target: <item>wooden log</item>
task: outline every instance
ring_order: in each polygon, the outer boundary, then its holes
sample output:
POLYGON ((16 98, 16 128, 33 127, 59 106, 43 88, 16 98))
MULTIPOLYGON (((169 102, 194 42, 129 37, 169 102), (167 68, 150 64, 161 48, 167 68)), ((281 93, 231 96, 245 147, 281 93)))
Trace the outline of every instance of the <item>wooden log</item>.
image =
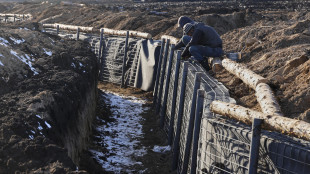
POLYGON ((161 39, 165 39, 165 40, 169 39, 171 44, 177 44, 179 40, 179 39, 172 36, 167 35, 163 35, 161 38, 161 39))
POLYGON ((225 69, 239 78, 245 83, 251 87, 252 89, 256 89, 256 86, 260 83, 267 83, 268 81, 268 80, 261 76, 248 69, 243 65, 231 60, 226 58, 222 60, 222 65, 225 69))
POLYGON ((91 32, 93 31, 93 27, 86 27, 80 26, 68 25, 56 23, 54 24, 43 24, 43 27, 46 28, 57 28, 57 25, 59 25, 59 28, 64 30, 68 30, 77 31, 78 27, 80 30, 81 31, 87 32, 91 32))
MULTIPOLYGON (((104 30, 104 34, 113 35, 122 36, 126 36, 127 34, 127 30, 117 30, 106 28, 100 28, 104 30)), ((137 31, 129 31, 129 36, 132 37, 136 37, 150 39, 152 38, 152 35, 151 34, 137 31)))
POLYGON ((261 83, 257 85, 255 94, 257 98, 257 100, 260 105, 261 109, 264 114, 271 115, 283 116, 283 115, 281 111, 280 106, 277 101, 270 87, 265 83, 261 83))
POLYGON ((223 69, 222 62, 221 58, 219 57, 215 57, 213 58, 211 59, 212 58, 208 58, 212 60, 211 61, 211 63, 210 64, 213 72, 217 72, 223 69))
POLYGON ((45 28, 57 28, 57 26, 58 25, 52 24, 43 24, 44 29, 45 28), (56 26, 56 27, 55 27, 55 26, 56 26))
POLYGON ((13 16, 17 17, 21 17, 32 18, 32 15, 30 14, 10 14, 0 13, 0 16, 3 17, 7 16, 8 17, 15 17, 13 16))
POLYGON ((295 136, 299 138, 302 138, 309 141, 310 139, 310 124, 304 121, 298 120, 293 119, 280 116, 269 115, 246 108, 238 105, 233 104, 220 101, 213 101, 210 106, 211 111, 215 112, 214 113, 229 117, 246 123, 249 124, 253 121, 254 118, 259 118, 264 120, 263 125, 265 129, 273 130, 279 132, 295 136))

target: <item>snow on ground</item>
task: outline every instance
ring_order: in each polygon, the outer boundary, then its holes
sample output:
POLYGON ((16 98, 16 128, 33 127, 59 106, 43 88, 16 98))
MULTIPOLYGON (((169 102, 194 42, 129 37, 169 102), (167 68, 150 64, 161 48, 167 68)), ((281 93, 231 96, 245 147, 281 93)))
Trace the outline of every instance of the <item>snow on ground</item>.
POLYGON ((46 121, 45 120, 45 125, 49 128, 51 128, 51 125, 46 121))
POLYGON ((153 149, 151 149, 155 152, 160 153, 165 153, 170 151, 171 150, 171 146, 167 145, 169 146, 161 146, 155 145, 153 149))
POLYGON ((37 75, 38 73, 36 69, 32 66, 31 60, 32 60, 27 54, 20 56, 19 57, 18 53, 12 50, 11 49, 10 53, 23 62, 28 65, 31 70, 33 71, 34 75, 37 75))
POLYGON ((23 39, 18 39, 11 37, 10 38, 15 44, 19 44, 25 42, 25 40, 23 39))
POLYGON ((2 45, 8 47, 9 42, 5 39, 1 37, 0 38, 0 45, 2 45))
MULTIPOLYGON (((97 137, 102 139, 102 145, 108 149, 108 154, 94 150, 89 151, 94 155, 95 159, 99 162, 106 171, 110 171, 114 173, 119 173, 123 172, 130 173, 134 173, 130 169, 131 166, 138 165, 142 165, 142 162, 134 160, 134 156, 142 156, 146 154, 146 150, 144 146, 139 145, 139 138, 143 137, 142 127, 141 122, 144 119, 139 115, 144 112, 145 106, 143 109, 142 105, 146 101, 129 96, 123 96, 115 93, 104 91, 106 94, 107 104, 111 106, 112 118, 117 121, 107 123, 101 126, 97 127, 97 129, 100 133, 100 137, 97 137), (103 160, 105 156, 108 160, 103 160)), ((99 120, 103 123, 106 122, 103 120, 99 120)), ((143 171, 138 172, 143 174, 143 171)))
POLYGON ((52 51, 47 51, 44 47, 43 49, 46 55, 47 54, 48 56, 52 56, 52 51))

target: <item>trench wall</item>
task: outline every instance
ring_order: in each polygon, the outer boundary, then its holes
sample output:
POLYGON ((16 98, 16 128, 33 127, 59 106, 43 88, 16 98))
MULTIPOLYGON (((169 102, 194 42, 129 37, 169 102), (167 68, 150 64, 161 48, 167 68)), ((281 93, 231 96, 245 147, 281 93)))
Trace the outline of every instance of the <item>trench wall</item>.
MULTIPOLYGON (((169 145, 171 145, 173 153, 173 161, 171 161, 171 168, 179 173, 189 173, 193 174, 198 173, 297 173, 309 173, 310 169, 310 143, 297 138, 290 137, 279 133, 260 130, 260 123, 251 126, 243 124, 214 113, 210 111, 209 106, 213 100, 217 100, 234 103, 234 99, 229 97, 229 92, 226 87, 211 76, 198 64, 194 62, 183 61, 180 57, 181 52, 174 49, 174 45, 163 39, 157 47, 160 49, 159 56, 155 57, 157 59, 155 67, 156 71, 153 76, 155 76, 153 89, 154 99, 154 106, 160 119, 160 126, 163 128, 167 135, 169 145)), ((136 86, 129 80, 122 80, 127 73, 128 79, 137 79, 137 65, 140 60, 139 54, 141 45, 141 39, 133 39, 130 47, 130 42, 126 44, 126 37, 114 37, 106 36, 102 38, 100 43, 100 36, 92 34, 85 38, 91 45, 93 49, 98 56, 98 62, 101 67, 99 77, 102 81, 111 82, 121 85, 136 86), (126 51, 134 53, 126 55, 126 51)), ((67 37, 77 37, 73 34, 63 36, 67 37)))

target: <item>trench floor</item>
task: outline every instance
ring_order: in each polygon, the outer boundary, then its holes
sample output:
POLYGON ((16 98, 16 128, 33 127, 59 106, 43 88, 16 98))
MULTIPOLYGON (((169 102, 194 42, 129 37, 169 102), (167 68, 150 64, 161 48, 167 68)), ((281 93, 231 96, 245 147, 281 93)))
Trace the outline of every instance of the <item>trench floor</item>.
POLYGON ((101 166, 104 173, 152 173, 157 174, 174 173, 170 171, 172 156, 170 150, 170 146, 167 146, 167 138, 165 133, 159 126, 159 117, 156 115, 152 105, 152 92, 146 92, 139 89, 131 88, 119 88, 119 86, 112 84, 99 83, 98 88, 98 97, 97 112, 92 139, 92 143, 89 150, 93 159, 101 166))

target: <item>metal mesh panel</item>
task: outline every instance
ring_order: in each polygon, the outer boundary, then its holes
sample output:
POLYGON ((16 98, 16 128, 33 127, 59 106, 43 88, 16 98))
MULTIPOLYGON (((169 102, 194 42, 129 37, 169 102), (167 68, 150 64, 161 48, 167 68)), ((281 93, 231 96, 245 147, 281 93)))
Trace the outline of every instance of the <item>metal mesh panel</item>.
POLYGON ((158 87, 158 92, 156 97, 157 99, 157 103, 155 104, 159 105, 159 108, 157 109, 160 109, 162 105, 160 104, 162 104, 163 94, 164 84, 165 84, 163 80, 162 82, 162 78, 164 78, 167 66, 167 63, 168 59, 167 57, 165 62, 165 57, 164 55, 168 54, 170 49, 168 47, 168 50, 165 49, 167 44, 168 43, 165 43, 165 47, 163 53, 162 61, 160 70, 159 74, 158 78, 159 76, 158 87))
MULTIPOLYGON (((181 64, 180 67, 179 74, 178 85, 179 83, 177 90, 177 94, 176 103, 180 103, 180 99, 181 95, 180 97, 181 90, 181 86, 183 75, 184 64, 181 64)), ((177 104, 175 110, 174 122, 174 126, 173 137, 176 137, 177 127, 178 115, 177 115, 179 111, 180 107, 179 109, 179 104, 177 104)))
POLYGON ((127 59, 126 62, 126 69, 130 69, 125 73, 125 83, 130 86, 133 87, 134 87, 135 82, 135 78, 137 74, 137 68, 140 54, 139 56, 139 53, 141 48, 140 44, 141 43, 136 40, 130 39, 130 41, 128 45, 127 59))
POLYGON ((184 108, 182 120, 181 129, 181 133, 179 142, 180 142, 179 158, 178 163, 178 172, 181 172, 183 169, 183 165, 185 152, 186 144, 187 133, 188 129, 190 116, 190 112, 193 94, 194 85, 195 73, 191 71, 188 72, 187 79, 185 93, 184 108))
POLYGON ((239 173, 241 174, 249 172, 247 167, 249 162, 250 143, 251 130, 243 127, 238 127, 231 123, 225 122, 224 120, 212 119, 211 118, 207 119, 203 118, 201 126, 201 132, 200 136, 199 145, 198 156, 200 156, 200 160, 198 160, 197 169, 197 173, 239 173))
MULTIPOLYGON (((163 98, 164 100, 164 96, 166 88, 166 81, 168 76, 170 76, 170 74, 168 74, 168 70, 169 58, 171 51, 171 45, 169 45, 168 50, 168 52, 166 61, 166 65, 164 69, 164 73, 162 75, 164 80, 162 81, 163 83, 162 87, 162 91, 160 95, 161 95, 160 108, 160 112, 162 111, 163 107, 164 103, 165 105, 163 98)), ((163 61, 163 65, 165 64, 163 61)))
POLYGON ((272 132, 274 133, 264 133, 264 136, 262 136, 261 141, 260 153, 258 169, 258 173, 265 173, 272 174, 270 173, 292 174, 306 174, 310 172, 310 143, 305 141, 297 140, 294 138, 287 137, 278 133, 272 132))
POLYGON ((101 80, 106 82, 110 82, 118 84, 121 84, 122 71, 122 67, 124 55, 125 38, 121 39, 117 38, 108 38, 105 40, 105 44, 103 49, 102 58, 103 56, 102 66, 101 71, 102 69, 102 75, 101 80))
POLYGON ((176 51, 173 56, 171 72, 170 76, 170 80, 168 89, 168 93, 166 107, 165 118, 164 129, 167 134, 168 134, 170 124, 171 116, 172 104, 173 93, 174 87, 174 81, 177 79, 174 79, 175 75, 176 65, 177 60, 177 56, 176 51))
MULTIPOLYGON (((125 42, 126 38, 122 38, 108 37, 109 38, 105 38, 104 47, 103 45, 102 54, 102 62, 101 67, 102 65, 101 72, 102 70, 101 80, 107 82, 115 83, 117 84, 121 84, 122 73, 122 69, 123 61, 125 53, 125 42)), ((135 39, 129 38, 128 43, 128 50, 125 65, 125 82, 129 85, 133 87, 136 74, 136 69, 139 57, 138 54, 139 49, 140 45, 138 44, 137 39, 135 39)))

